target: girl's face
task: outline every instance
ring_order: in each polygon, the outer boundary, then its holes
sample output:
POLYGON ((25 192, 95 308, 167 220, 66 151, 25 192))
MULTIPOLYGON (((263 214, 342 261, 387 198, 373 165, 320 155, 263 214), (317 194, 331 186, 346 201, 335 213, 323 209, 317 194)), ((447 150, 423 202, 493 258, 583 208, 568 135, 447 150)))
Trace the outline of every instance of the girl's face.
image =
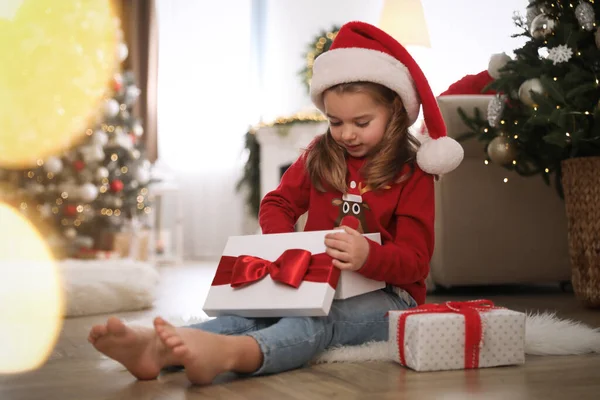
POLYGON ((354 157, 362 157, 368 154, 383 138, 390 115, 389 109, 383 105, 375 102, 369 93, 359 92, 345 92, 327 91, 323 98, 327 117, 328 117, 332 136, 336 142, 346 149, 349 154, 354 157))

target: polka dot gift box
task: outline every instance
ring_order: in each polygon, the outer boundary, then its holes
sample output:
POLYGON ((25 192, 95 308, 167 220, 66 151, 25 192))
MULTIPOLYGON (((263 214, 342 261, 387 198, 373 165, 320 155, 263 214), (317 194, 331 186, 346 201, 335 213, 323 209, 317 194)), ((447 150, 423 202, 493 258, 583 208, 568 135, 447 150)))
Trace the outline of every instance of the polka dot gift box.
POLYGON ((389 312, 389 335, 394 360, 405 366, 417 371, 431 371, 465 369, 523 364, 525 360, 525 326, 526 314, 498 307, 488 300, 477 300, 465 302, 449 302, 442 304, 425 304, 410 310, 389 312))

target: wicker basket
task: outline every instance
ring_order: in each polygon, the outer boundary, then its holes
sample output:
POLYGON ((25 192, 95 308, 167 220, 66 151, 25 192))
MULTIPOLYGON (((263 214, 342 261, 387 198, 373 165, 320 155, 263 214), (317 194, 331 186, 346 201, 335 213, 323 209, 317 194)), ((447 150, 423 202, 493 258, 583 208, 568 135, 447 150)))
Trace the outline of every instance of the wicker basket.
POLYGON ((585 157, 565 160, 562 164, 562 182, 564 190, 565 203, 568 225, 568 238, 571 263, 573 288, 576 296, 585 306, 596 308, 600 307, 600 157, 585 157))

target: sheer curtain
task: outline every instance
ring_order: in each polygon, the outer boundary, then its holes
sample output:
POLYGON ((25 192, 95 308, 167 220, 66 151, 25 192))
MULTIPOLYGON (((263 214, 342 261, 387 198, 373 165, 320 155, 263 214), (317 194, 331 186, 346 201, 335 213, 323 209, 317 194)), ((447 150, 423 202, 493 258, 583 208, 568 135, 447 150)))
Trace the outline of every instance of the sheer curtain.
MULTIPOLYGON (((185 210, 184 225, 184 251, 186 258, 205 258, 220 256, 228 236, 241 234, 243 219, 243 198, 235 192, 235 185, 242 168, 243 137, 249 126, 256 122, 255 111, 251 108, 252 70, 251 48, 252 42, 252 0, 193 1, 187 0, 157 0, 157 8, 159 45, 158 80, 158 129, 159 167, 169 170, 180 185, 185 210)), ((166 221, 175 213, 167 208, 164 212, 166 221)))

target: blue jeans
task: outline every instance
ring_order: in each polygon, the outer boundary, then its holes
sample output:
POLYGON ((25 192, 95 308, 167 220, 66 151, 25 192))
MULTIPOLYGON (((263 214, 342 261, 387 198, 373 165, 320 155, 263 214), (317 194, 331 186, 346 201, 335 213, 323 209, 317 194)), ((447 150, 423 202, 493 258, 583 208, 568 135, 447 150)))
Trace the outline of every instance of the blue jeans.
POLYGON ((327 348, 345 345, 357 345, 371 341, 388 341, 388 320, 386 313, 390 310, 400 310, 415 307, 416 303, 408 293, 396 294, 390 286, 384 289, 343 300, 334 300, 328 316, 324 317, 247 318, 235 316, 221 316, 189 327, 219 334, 232 335, 245 335, 253 337, 258 343, 263 354, 263 365, 252 375, 263 375, 281 372, 302 367, 308 363, 327 348))

